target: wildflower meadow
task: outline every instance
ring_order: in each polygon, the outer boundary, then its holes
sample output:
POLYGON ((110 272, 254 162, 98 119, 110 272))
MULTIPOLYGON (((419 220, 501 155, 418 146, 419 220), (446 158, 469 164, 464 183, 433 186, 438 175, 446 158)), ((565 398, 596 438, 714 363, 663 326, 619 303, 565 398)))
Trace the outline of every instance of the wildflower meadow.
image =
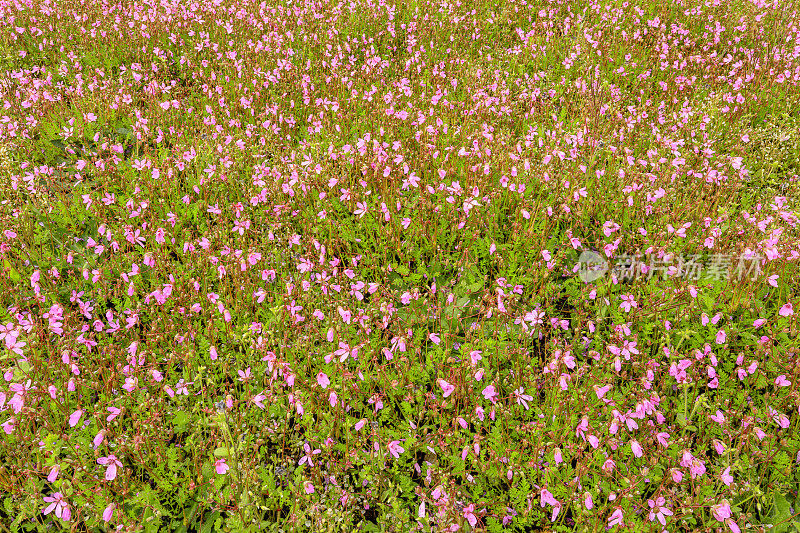
POLYGON ((0 0, 0 532, 568 532, 800 532, 800 206, 800 3, 781 0, 0 0))

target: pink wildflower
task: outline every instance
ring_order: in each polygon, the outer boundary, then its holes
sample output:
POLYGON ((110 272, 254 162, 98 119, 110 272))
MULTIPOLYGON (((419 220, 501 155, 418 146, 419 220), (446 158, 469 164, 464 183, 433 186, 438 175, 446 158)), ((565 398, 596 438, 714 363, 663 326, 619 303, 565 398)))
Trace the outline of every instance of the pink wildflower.
POLYGON ((60 492, 56 492, 49 497, 44 497, 44 501, 50 504, 42 512, 47 515, 54 511, 55 516, 65 521, 69 521, 71 517, 71 513, 69 505, 65 498, 60 492))
POLYGON ((449 383, 443 379, 440 378, 436 380, 438 384, 443 390, 443 397, 446 398, 450 396, 455 390, 455 386, 449 383))
POLYGON ((393 441, 388 444, 388 449, 391 454, 397 459, 406 450, 400 445, 400 441, 393 441))
POLYGON ((221 475, 225 475, 230 468, 227 464, 225 458, 220 458, 215 461, 215 469, 217 474, 221 475))
POLYGON ((475 504, 471 504, 463 509, 463 515, 467 520, 471 527, 475 527, 477 523, 477 518, 474 513, 475 509, 475 504))
POLYGON ((669 508, 665 507, 665 499, 662 495, 655 499, 657 500, 648 500, 648 504, 651 509, 649 513, 649 517, 650 521, 654 521, 656 518, 660 522, 662 526, 666 526, 666 521, 665 516, 672 516, 673 512, 669 508))
POLYGON ((612 513, 609 519, 608 524, 608 528, 615 526, 615 525, 624 526, 623 513, 622 509, 618 508, 612 513))
POLYGON ((106 457, 101 457, 97 459, 97 463, 101 465, 107 465, 105 476, 105 480, 112 481, 116 478, 117 472, 117 468, 122 467, 122 464, 119 460, 115 455, 112 454, 106 457))
POLYGON ((497 399, 497 394, 494 385, 489 385, 482 391, 482 395, 483 395, 485 399, 489 400, 493 403, 496 403, 497 399))
POLYGON ((116 509, 116 504, 112 503, 111 502, 104 510, 102 516, 104 522, 108 522, 112 519, 114 510, 116 509))
POLYGON ((70 426, 71 427, 75 427, 78 423, 84 412, 83 410, 75 410, 70 416, 68 421, 70 426))

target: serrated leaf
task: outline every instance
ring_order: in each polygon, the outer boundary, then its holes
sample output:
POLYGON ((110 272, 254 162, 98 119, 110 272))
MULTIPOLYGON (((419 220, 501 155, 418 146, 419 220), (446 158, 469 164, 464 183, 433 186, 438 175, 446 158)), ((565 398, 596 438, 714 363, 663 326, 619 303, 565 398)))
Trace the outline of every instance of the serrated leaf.
POLYGON ((773 517, 776 522, 781 522, 789 520, 792 516, 790 510, 790 504, 786 497, 778 493, 774 493, 774 506, 773 517))
POLYGON ((201 533, 210 533, 213 531, 215 524, 220 517, 220 511, 215 511, 209 515, 206 519, 201 529, 201 533))
POLYGON ((214 477, 214 469, 211 463, 212 462, 206 461, 208 462, 204 462, 201 468, 201 472, 203 477, 207 479, 210 479, 214 477))

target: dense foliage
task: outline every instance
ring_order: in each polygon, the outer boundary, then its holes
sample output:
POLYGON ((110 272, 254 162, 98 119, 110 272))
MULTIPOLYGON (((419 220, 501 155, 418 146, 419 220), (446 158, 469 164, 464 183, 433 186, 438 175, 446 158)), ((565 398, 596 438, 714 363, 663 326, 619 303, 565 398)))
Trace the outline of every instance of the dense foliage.
POLYGON ((800 369, 798 333, 800 120, 800 23, 797 4, 786 1, 420 1, 101 1, 4 0, 0 2, 0 346, 0 531, 605 531, 796 531, 800 526, 800 369), (588 257, 608 267, 596 277, 586 269, 588 257))

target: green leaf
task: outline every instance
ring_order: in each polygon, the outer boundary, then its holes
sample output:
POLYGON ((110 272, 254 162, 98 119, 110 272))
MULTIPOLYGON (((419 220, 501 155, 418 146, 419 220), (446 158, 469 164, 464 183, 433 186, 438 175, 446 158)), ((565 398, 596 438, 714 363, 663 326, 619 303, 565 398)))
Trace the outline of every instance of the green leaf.
POLYGON ((202 476, 207 479, 213 479, 215 472, 212 463, 209 461, 207 461, 202 464, 201 470, 202 476))
POLYGON ((214 456, 217 457, 229 457, 229 450, 225 447, 219 447, 214 450, 214 456))
POLYGON ((21 278, 20 274, 12 267, 8 261, 4 259, 3 262, 3 266, 6 271, 8 269, 9 277, 13 282, 18 283, 20 282, 21 278))
POLYGON ((221 516, 219 511, 215 511, 209 515, 204 522, 203 527, 202 525, 201 533, 210 533, 213 531, 215 524, 220 517, 221 516))
POLYGON ((773 519, 775 523, 784 522, 790 520, 791 516, 790 508, 790 504, 786 497, 778 493, 774 493, 774 500, 773 519))
POLYGON ((177 432, 182 432, 186 431, 186 425, 188 421, 189 417, 187 413, 183 411, 178 411, 172 421, 175 427, 177 432))

